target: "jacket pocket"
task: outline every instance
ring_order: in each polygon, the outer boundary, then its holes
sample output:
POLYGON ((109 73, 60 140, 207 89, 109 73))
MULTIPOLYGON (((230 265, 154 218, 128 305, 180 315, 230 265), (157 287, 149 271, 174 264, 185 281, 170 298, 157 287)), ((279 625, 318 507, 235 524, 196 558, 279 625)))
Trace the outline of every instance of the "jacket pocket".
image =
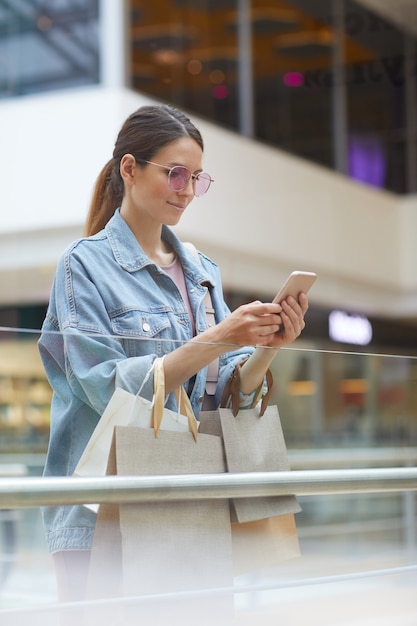
POLYGON ((171 324, 168 311, 152 312, 132 308, 130 309, 125 309, 121 312, 113 316, 111 321, 114 334, 130 337, 145 337, 154 338, 160 336, 167 329, 171 328, 171 324))

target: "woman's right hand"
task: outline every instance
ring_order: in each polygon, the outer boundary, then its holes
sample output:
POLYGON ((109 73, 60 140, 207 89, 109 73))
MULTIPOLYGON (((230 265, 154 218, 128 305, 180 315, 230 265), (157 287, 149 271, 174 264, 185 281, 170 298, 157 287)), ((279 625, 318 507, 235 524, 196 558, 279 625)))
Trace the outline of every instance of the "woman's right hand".
POLYGON ((294 340, 304 327, 304 314, 308 307, 306 296, 301 295, 299 304, 294 300, 291 304, 287 304, 285 313, 281 304, 256 301, 241 306, 216 325, 211 327, 165 357, 165 373, 166 391, 170 392, 182 384, 198 371, 223 353, 234 349, 238 346, 256 346, 274 349, 257 351, 249 359, 242 370, 242 392, 249 393, 258 385, 275 354, 278 348, 294 340), (277 334, 282 327, 284 332, 277 334))
POLYGON ((282 304, 282 310, 280 314, 282 324, 280 333, 276 333, 265 342, 262 346, 258 347, 244 364, 240 373, 240 387, 242 392, 247 394, 253 391, 262 381, 264 375, 275 356, 277 350, 281 347, 292 343, 301 333, 305 326, 304 317, 308 309, 308 298, 304 293, 300 293, 298 303, 294 298, 288 297, 282 304))
POLYGON ((282 325, 282 320, 280 315, 282 308, 280 304, 274 303, 263 303, 259 301, 255 301, 239 307, 221 322, 213 329, 216 336, 215 341, 225 344, 236 345, 266 346, 270 345, 282 325))

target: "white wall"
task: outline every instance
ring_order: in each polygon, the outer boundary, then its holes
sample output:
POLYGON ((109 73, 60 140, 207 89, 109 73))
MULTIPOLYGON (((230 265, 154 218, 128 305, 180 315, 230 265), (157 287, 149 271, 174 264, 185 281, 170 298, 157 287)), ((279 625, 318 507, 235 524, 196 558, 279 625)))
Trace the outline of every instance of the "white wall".
POLYGON ((93 87, 88 89, 56 92, 0 102, 0 164, 3 180, 8 182, 1 191, 1 201, 6 210, 1 212, 0 233, 79 224, 84 220, 95 178, 107 160, 111 158, 114 143, 121 121, 144 100, 128 92, 93 87))
MULTIPOLYGON (((182 238, 191 240, 220 263, 225 286, 250 289, 254 295, 274 293, 288 272, 293 269, 317 270, 319 278, 310 297, 313 302, 369 312, 389 314, 417 313, 416 248, 412 237, 416 231, 417 198, 401 199, 393 195, 356 184, 337 174, 217 127, 192 116, 204 135, 206 147, 204 165, 216 180, 206 197, 195 199, 176 231, 182 238)), ((136 108, 150 100, 127 90, 96 87, 0 102, 0 169, 2 176, 0 227, 0 303, 46 301, 57 257, 65 245, 81 234, 94 181, 100 169, 111 156, 116 135, 124 119, 136 108)))

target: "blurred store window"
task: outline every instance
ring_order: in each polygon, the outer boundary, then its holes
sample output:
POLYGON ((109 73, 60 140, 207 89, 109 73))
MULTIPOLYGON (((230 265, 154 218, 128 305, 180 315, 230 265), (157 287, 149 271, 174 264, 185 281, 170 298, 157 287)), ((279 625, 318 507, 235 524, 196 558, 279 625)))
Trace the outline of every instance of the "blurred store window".
POLYGON ((19 332, 2 330, 0 334, 0 454, 45 453, 49 435, 50 413, 50 407, 52 392, 45 375, 38 351, 37 344, 38 334, 33 332, 19 332))
POLYGON ((287 444, 291 448, 325 449, 346 449, 413 446, 417 446, 417 358, 391 355, 304 349, 286 349, 279 352, 271 367, 274 377, 273 401, 278 404, 287 444))
POLYGON ((415 61, 415 35, 404 32, 381 13, 373 13, 361 0, 162 0, 152 3, 142 0, 131 0, 130 52, 133 88, 183 107, 230 129, 246 134, 246 128, 252 129, 254 138, 325 166, 341 171, 360 183, 387 189, 400 194, 414 190, 417 164, 409 162, 415 152, 408 143, 417 141, 412 126, 416 84, 415 61), (242 102, 242 85, 250 85, 245 97, 242 102), (249 47, 244 36, 249 25, 249 47))

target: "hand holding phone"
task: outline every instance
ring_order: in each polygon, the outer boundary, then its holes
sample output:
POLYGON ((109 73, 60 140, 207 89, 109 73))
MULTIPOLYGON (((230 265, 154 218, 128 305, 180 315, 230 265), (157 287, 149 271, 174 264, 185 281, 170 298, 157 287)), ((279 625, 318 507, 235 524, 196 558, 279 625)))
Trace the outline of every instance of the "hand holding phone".
POLYGON ((289 296, 293 297, 298 301, 299 293, 307 293, 313 284, 317 277, 315 272, 293 271, 289 276, 273 300, 274 303, 280 303, 289 296))

